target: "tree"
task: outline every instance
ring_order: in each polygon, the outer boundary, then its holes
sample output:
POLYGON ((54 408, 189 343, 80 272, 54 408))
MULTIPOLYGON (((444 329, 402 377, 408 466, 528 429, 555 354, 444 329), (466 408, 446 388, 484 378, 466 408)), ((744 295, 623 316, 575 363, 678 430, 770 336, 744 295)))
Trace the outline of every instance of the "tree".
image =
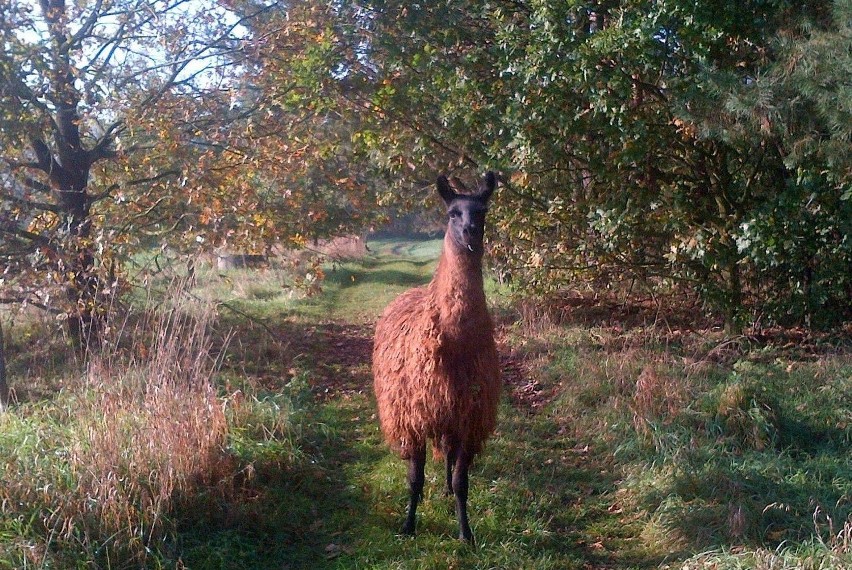
POLYGON ((41 0, 38 5, 12 1, 0 6, 0 29, 4 45, 0 61, 0 138, 4 147, 0 177, 0 258, 4 303, 28 304, 67 315, 71 333, 83 342, 98 331, 96 325, 124 287, 121 263, 141 248, 164 245, 193 254, 216 247, 260 251, 281 240, 290 245, 304 244, 306 239, 361 225, 369 217, 361 214, 367 185, 361 173, 345 172, 345 152, 340 145, 315 144, 310 133, 340 127, 329 113, 292 116, 275 98, 281 91, 268 92, 247 33, 251 26, 277 7, 275 3, 246 6, 239 13, 214 0, 96 0, 66 4, 65 0, 41 0))
MULTIPOLYGON (((116 201, 117 193, 142 183, 129 175, 109 181, 92 175, 104 173, 99 164, 143 148, 152 135, 133 132, 133 128, 167 98, 179 93, 188 97, 216 89, 225 79, 226 56, 238 49, 237 22, 213 3, 180 1, 134 0, 99 0, 69 4, 62 0, 40 0, 38 6, 14 1, 3 4, 0 15, 4 47, 0 59, 2 110, 0 130, 5 149, 2 204, 6 301, 27 302, 66 312, 72 335, 85 340, 119 284, 104 227, 97 227, 99 202, 116 201), (123 142, 123 137, 142 140, 123 142)), ((144 177, 149 181, 177 175, 178 170, 166 170, 144 177)))
POLYGON ((747 136, 772 142, 783 162, 779 168, 786 176, 773 195, 742 222, 737 237, 738 248, 763 278, 766 313, 778 319, 820 327, 850 318, 848 299, 852 294, 852 190, 852 86, 848 79, 852 63, 852 3, 835 2, 811 20, 800 22, 797 33, 778 33, 772 45, 778 55, 753 84, 733 90, 727 94, 725 106, 741 125, 747 136))
POLYGON ((385 216, 385 210, 378 202, 378 197, 386 194, 388 180, 361 137, 372 129, 373 117, 348 104, 340 104, 339 93, 329 87, 348 75, 339 67, 348 61, 335 54, 340 39, 329 16, 328 7, 311 1, 298 1, 270 4, 235 0, 228 3, 230 8, 243 17, 249 32, 247 41, 246 72, 239 91, 242 104, 253 110, 238 135, 229 137, 254 164, 254 173, 284 190, 278 210, 288 212, 291 242, 302 243, 306 240, 361 231, 385 216), (264 18, 248 18, 259 6, 265 6, 264 18))
POLYGON ((847 115, 824 104, 844 89, 843 73, 848 67, 848 49, 835 52, 833 72, 784 74, 793 57, 781 42, 810 46, 826 33, 845 39, 848 17, 832 12, 830 1, 803 3, 756 0, 721 6, 682 1, 446 2, 436 5, 381 1, 323 7, 307 2, 302 6, 303 28, 323 40, 289 55, 289 69, 302 69, 307 86, 339 108, 362 116, 355 137, 378 166, 405 179, 412 166, 441 169, 498 167, 505 175, 508 190, 495 201, 498 240, 491 245, 502 267, 538 294, 585 284, 597 291, 638 283, 653 291, 694 292, 708 311, 721 316, 732 333, 748 322, 801 322, 806 314, 848 315, 849 251, 848 237, 849 189, 847 115), (816 140, 802 162, 798 140, 816 140), (789 94, 797 89, 810 94, 811 104, 789 94), (827 255, 830 267, 820 267, 813 261, 827 255), (809 113, 816 101, 823 101, 821 114, 809 113), (778 240, 788 245, 767 257, 778 240), (803 282, 821 283, 818 294, 803 282))

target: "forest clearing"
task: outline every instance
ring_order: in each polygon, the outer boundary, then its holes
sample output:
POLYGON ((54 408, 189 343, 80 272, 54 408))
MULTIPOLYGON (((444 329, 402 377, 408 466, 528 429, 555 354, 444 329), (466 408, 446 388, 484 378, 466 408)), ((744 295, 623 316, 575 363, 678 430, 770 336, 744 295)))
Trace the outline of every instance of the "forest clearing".
POLYGON ((540 309, 517 306, 493 280, 486 285, 495 315, 505 385, 496 434, 472 469, 470 506, 477 547, 458 542, 451 498, 443 497, 441 465, 429 460, 417 537, 396 536, 405 515, 405 466, 380 440, 369 367, 373 323, 383 306, 402 290, 429 280, 440 248, 440 241, 372 242, 366 256, 329 265, 322 293, 308 297, 289 296, 276 269, 199 272, 196 286, 170 290, 167 278, 136 299, 124 327, 132 333, 85 370, 75 361, 73 348, 44 321, 19 319, 7 331, 16 403, 0 416, 0 538, 0 568, 579 568, 848 568, 852 561, 852 465, 848 451, 852 437, 852 363, 848 343, 825 335, 790 344, 783 338, 728 338, 717 330, 689 330, 617 315, 587 315, 581 307, 557 319, 540 309), (171 314, 172 330, 164 335, 162 321, 139 316, 153 309, 171 314), (193 378, 168 378, 168 368, 193 378))
POLYGON ((0 569, 178 569, 417 568, 850 570, 852 558, 852 0, 440 0, 0 0, 0 569), (430 439, 448 461, 425 457, 430 439))

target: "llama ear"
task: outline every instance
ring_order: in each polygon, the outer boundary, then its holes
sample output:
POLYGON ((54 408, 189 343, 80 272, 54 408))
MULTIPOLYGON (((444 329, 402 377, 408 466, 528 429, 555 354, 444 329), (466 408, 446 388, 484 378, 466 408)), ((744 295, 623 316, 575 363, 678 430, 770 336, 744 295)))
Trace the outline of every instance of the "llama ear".
POLYGON ((482 181, 479 186, 478 196, 483 200, 487 201, 493 193, 496 188, 497 182, 497 175, 492 171, 488 171, 484 176, 482 181))
POLYGON ((450 186, 449 182, 446 176, 440 175, 437 180, 437 188, 440 195, 442 199, 443 199, 447 206, 458 196, 450 186))

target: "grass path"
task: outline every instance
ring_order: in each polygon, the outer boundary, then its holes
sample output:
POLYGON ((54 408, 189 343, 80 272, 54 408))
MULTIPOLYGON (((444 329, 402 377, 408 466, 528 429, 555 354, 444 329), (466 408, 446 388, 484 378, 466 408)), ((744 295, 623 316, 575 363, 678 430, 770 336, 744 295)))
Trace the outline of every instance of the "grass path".
MULTIPOLYGON (((287 348, 305 368, 310 391, 320 401, 304 420, 301 435, 305 460, 289 467, 285 477, 271 468, 256 484, 265 504, 279 503, 281 508, 239 520, 238 534, 252 542, 271 531, 269 555, 241 561, 242 567, 329 568, 646 568, 656 563, 637 542, 638 524, 623 516, 615 497, 617 475, 607 454, 597 454, 589 442, 577 440, 561 419, 547 412, 539 388, 531 388, 509 346, 502 349, 506 388, 497 433, 472 471, 471 520, 479 543, 475 550, 459 542, 452 499, 443 496, 442 467, 432 460, 427 465, 427 485, 419 516, 418 537, 410 538, 395 535, 402 522, 406 499, 405 464, 389 452, 381 441, 371 389, 370 357, 373 322, 383 307, 400 291, 429 281, 439 249, 437 242, 421 244, 376 244, 372 255, 356 263, 342 263, 329 272, 324 294, 297 307, 295 328, 281 332, 289 339, 287 348), (251 518, 264 521, 266 528, 251 530, 251 518)), ((194 560, 184 544, 185 561, 190 568, 201 562, 209 568, 211 559, 194 560)), ((265 550, 245 543, 245 549, 265 550)))
MULTIPOLYGON (((429 281, 441 245, 434 242, 374 243, 372 254, 355 262, 337 264, 328 274, 323 295, 295 305, 280 333, 288 341, 283 362, 298 363, 284 377, 301 378, 312 402, 298 429, 303 458, 282 468, 256 462, 257 471, 269 473, 256 481, 258 504, 271 505, 238 520, 237 534, 247 540, 242 568, 496 568, 557 569, 681 567, 685 559, 696 568, 844 568, 842 521, 848 517, 852 483, 850 409, 844 395, 852 391, 852 369, 846 356, 801 359, 768 347, 742 348, 721 357, 714 346, 731 347, 729 341, 676 333, 663 338, 651 329, 623 329, 621 320, 606 326, 524 326, 509 306, 496 310, 505 389, 496 433, 471 473, 471 522, 479 544, 475 550, 457 541, 452 499, 443 496, 440 464, 427 463, 427 483, 415 539, 397 536, 406 503, 405 465, 382 444, 375 413, 369 365, 373 322, 385 305, 401 291, 429 281), (775 394, 789 394, 803 385, 811 385, 784 406, 775 394)), ((194 565, 185 557, 189 567, 235 568, 232 563, 194 565)), ((257 364, 268 372, 274 361, 257 364)))
POLYGON ((587 445, 571 439, 554 419, 533 416, 522 400, 512 404, 507 400, 502 408, 498 434, 474 471, 471 507, 479 544, 475 550, 459 543, 452 500, 442 495, 441 466, 433 461, 428 465, 426 498, 420 513, 419 535, 413 539, 398 537, 394 534, 401 524, 406 495, 404 464, 389 453, 381 442, 368 389, 370 378, 361 365, 353 366, 348 357, 342 362, 327 357, 322 365, 332 377, 352 375, 354 381, 344 385, 331 379, 332 395, 318 412, 324 434, 312 442, 311 457, 318 458, 316 467, 324 473, 326 487, 308 492, 317 498, 315 529, 323 529, 325 538, 312 548, 311 568, 516 568, 631 567, 643 567, 652 562, 636 551, 630 521, 621 519, 614 504, 614 478, 607 457, 595 457, 587 445))

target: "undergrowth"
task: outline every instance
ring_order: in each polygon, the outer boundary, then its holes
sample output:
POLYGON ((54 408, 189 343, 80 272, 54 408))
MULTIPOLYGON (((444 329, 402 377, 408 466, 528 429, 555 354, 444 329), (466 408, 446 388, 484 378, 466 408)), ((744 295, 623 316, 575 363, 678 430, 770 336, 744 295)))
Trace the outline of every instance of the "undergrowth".
POLYGON ((291 460, 299 454, 288 416, 293 407, 288 394, 265 395, 237 392, 223 395, 216 383, 224 347, 222 336, 214 333, 216 314, 212 305, 198 302, 179 292, 109 326, 103 343, 82 365, 70 358, 59 391, 50 397, 22 402, 0 415, 0 481, 0 568, 127 568, 158 567, 179 562, 180 554, 175 551, 176 532, 187 514, 211 513, 238 496, 239 484, 252 476, 249 463, 240 461, 244 455, 273 457, 276 465, 291 460))
POLYGON ((90 357, 80 373, 70 372, 62 390, 51 399, 24 403, 0 418, 0 477, 4 482, 0 492, 2 534, 16 536, 0 548, 0 565, 11 567, 66 567, 81 557, 108 568, 141 564, 171 529, 170 515, 176 502, 190 500, 198 486, 217 482, 227 430, 224 412, 211 381, 219 365, 210 354, 210 311, 189 315, 176 306, 169 313, 153 312, 131 330, 122 331, 90 357))
MULTIPOLYGON (((618 510, 631 513, 642 523, 639 537, 649 550, 671 560, 666 567, 715 568, 847 568, 852 562, 848 539, 852 518, 852 466, 848 453, 852 439, 852 363, 847 350, 831 346, 802 358, 771 344, 756 345, 722 355, 707 349, 707 332, 679 334, 676 343, 665 342, 667 333, 646 329, 638 336, 628 331, 580 328, 567 325, 531 332, 528 326, 512 342, 532 354, 540 377, 555 395, 544 412, 602 454, 612 456, 620 481, 612 496, 618 510), (563 338, 574 338, 568 347, 559 340, 563 338)), ((718 337, 716 346, 728 341, 718 337)))
MULTIPOLYGON (((406 503, 405 465, 381 443, 370 386, 369 354, 372 322, 383 306, 404 289, 428 281, 438 250, 434 242, 403 244, 377 243, 368 257, 328 265, 322 294, 290 296, 277 272, 232 271, 174 294, 137 304, 86 366, 64 357, 62 339, 30 343, 10 337, 11 383, 18 397, 0 419, 0 568, 187 568, 200 570, 290 568, 530 568, 843 569, 852 567, 852 359, 847 338, 789 344, 649 322, 628 324, 613 316, 581 320, 573 309, 544 310, 512 303, 499 286, 489 283, 489 299, 495 300, 506 389, 497 431, 471 472, 470 514, 478 545, 475 549, 457 541, 452 500, 442 496, 442 466, 430 460, 416 538, 397 536, 406 503)), ((16 326, 6 333, 52 338, 36 325, 16 326)))

